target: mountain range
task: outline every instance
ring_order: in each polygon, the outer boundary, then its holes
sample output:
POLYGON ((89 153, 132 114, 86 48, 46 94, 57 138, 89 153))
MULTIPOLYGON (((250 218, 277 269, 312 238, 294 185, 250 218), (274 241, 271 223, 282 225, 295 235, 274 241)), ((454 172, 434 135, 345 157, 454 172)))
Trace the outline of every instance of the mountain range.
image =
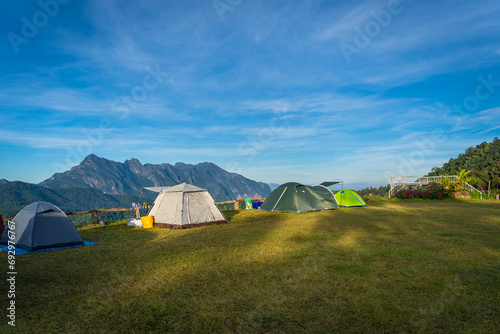
MULTIPOLYGON (((5 217, 12 217, 24 206, 37 201, 45 201, 53 203, 65 211, 79 211, 97 208, 131 207, 131 203, 138 201, 142 187, 155 186, 171 186, 184 182, 207 189, 215 201, 233 200, 243 198, 257 198, 266 197, 271 191, 268 184, 250 180, 238 174, 228 172, 214 164, 206 162, 195 165, 180 163, 174 165, 166 164, 142 164, 136 159, 127 160, 122 163, 91 155, 89 155, 78 165, 65 172, 56 174, 37 185, 18 181, 10 182, 4 179, 0 179, 0 213, 5 217)), ((153 201, 157 194, 152 192, 144 191, 141 201, 153 201)))
POLYGON ((184 182, 207 189, 215 201, 233 200, 243 198, 253 198, 266 197, 271 191, 269 184, 253 181, 235 173, 228 172, 212 163, 206 162, 193 165, 178 162, 174 165, 168 164, 142 164, 138 159, 130 159, 122 163, 102 158, 92 154, 88 156, 78 165, 62 173, 57 173, 39 184, 50 189, 59 189, 72 187, 83 188, 91 188, 99 190, 106 194, 115 195, 130 195, 137 196, 141 191, 141 187, 162 186, 172 186, 184 182))

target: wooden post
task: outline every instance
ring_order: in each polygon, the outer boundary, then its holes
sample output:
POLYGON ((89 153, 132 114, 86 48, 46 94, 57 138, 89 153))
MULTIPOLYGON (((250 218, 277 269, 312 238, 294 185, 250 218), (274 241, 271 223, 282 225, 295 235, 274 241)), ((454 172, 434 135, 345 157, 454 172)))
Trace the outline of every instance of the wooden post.
POLYGON ((141 218, 140 211, 141 210, 137 208, 136 211, 136 218, 139 219, 141 218))
POLYGON ((106 225, 106 224, 102 219, 99 214, 97 210, 92 210, 91 212, 91 216, 93 221, 95 224, 106 225))
POLYGON ((239 203, 240 202, 236 201, 234 203, 234 210, 239 210, 239 203))
POLYGON ((500 200, 500 194, 496 194, 496 200, 500 200))

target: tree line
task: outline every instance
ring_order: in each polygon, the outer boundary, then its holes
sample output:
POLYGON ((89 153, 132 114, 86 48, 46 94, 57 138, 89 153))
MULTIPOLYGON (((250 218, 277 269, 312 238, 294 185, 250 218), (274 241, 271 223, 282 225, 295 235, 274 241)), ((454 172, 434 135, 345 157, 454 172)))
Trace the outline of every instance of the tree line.
MULTIPOLYGON (((493 193, 500 193, 500 140, 496 136, 491 143, 484 142, 474 147, 469 147, 464 154, 461 154, 456 158, 451 159, 441 167, 433 167, 427 176, 457 175, 464 170, 469 172, 467 176, 472 177, 469 183, 489 196, 493 193)), ((356 192, 363 197, 387 197, 391 185, 364 188, 356 192)))
POLYGON ((469 175, 473 178, 470 182, 470 184, 489 195, 493 192, 500 192, 500 140, 496 136, 491 143, 484 142, 474 147, 469 147, 464 154, 461 154, 456 158, 451 159, 441 167, 433 167, 428 176, 457 175, 460 171, 465 170, 470 171, 469 175))

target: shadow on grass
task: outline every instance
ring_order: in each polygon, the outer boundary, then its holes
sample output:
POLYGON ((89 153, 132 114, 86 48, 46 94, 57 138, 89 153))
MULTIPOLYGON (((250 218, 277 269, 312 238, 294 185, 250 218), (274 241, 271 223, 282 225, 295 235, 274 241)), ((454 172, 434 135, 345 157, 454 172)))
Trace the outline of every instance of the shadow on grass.
MULTIPOLYGON (((445 215, 443 205, 377 203, 367 208, 311 213, 299 215, 249 211, 227 212, 228 224, 184 230, 136 229, 121 224, 81 229, 83 239, 100 242, 99 246, 35 254, 36 256, 19 257, 18 330, 34 332, 238 332, 253 333, 276 332, 351 332, 402 331, 411 332, 447 328, 450 332, 476 328, 485 317, 490 319, 494 300, 483 292, 485 286, 493 286, 486 290, 490 295, 498 286, 498 230, 485 222, 495 215, 466 206, 467 215, 454 203, 445 215), (446 282, 459 280, 464 289, 447 293, 446 282), (467 222, 470 214, 483 214, 485 220, 476 225, 467 222), (491 248, 492 253, 483 252, 479 246, 491 248), (488 225, 491 233, 481 233, 488 225), (467 315, 465 310, 474 310, 473 315, 467 315)), ((494 328, 494 320, 483 328, 494 328)))
MULTIPOLYGON (((138 332, 147 329, 153 330, 160 325, 166 330, 176 330, 180 320, 190 318, 192 314, 188 310, 197 304, 196 299, 187 303, 181 299, 176 300, 175 295, 198 291, 211 281, 222 279, 217 266, 221 263, 225 266, 225 257, 257 244, 279 225, 287 217, 279 214, 239 217, 240 213, 235 211, 226 214, 229 224, 182 230, 156 229, 139 229, 128 227, 124 223, 105 226, 87 226, 79 230, 84 240, 97 241, 100 245, 40 253, 17 257, 17 265, 19 269, 17 303, 17 329, 36 332, 32 324, 45 324, 38 327, 40 332, 65 330, 72 332, 109 330, 113 328, 121 328, 125 331, 135 328, 138 332), (240 233, 241 225, 246 225, 245 231, 240 233)), ((227 266, 221 275, 238 281, 245 272, 244 268, 227 266)), ((7 286, 4 279, 0 284, 0 289, 5 290, 7 286)))

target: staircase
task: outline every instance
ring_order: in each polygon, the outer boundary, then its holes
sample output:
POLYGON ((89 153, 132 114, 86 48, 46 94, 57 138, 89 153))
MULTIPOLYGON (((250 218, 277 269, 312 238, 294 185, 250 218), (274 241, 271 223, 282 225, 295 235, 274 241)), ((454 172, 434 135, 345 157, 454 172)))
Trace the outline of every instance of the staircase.
POLYGON ((482 199, 482 192, 477 189, 471 185, 469 183, 465 182, 465 187, 463 188, 469 188, 471 190, 478 192, 480 195, 480 199, 482 199))
POLYGON ((391 198, 405 186, 405 185, 401 183, 396 183, 398 184, 391 184, 391 187, 389 191, 389 198, 391 198))

